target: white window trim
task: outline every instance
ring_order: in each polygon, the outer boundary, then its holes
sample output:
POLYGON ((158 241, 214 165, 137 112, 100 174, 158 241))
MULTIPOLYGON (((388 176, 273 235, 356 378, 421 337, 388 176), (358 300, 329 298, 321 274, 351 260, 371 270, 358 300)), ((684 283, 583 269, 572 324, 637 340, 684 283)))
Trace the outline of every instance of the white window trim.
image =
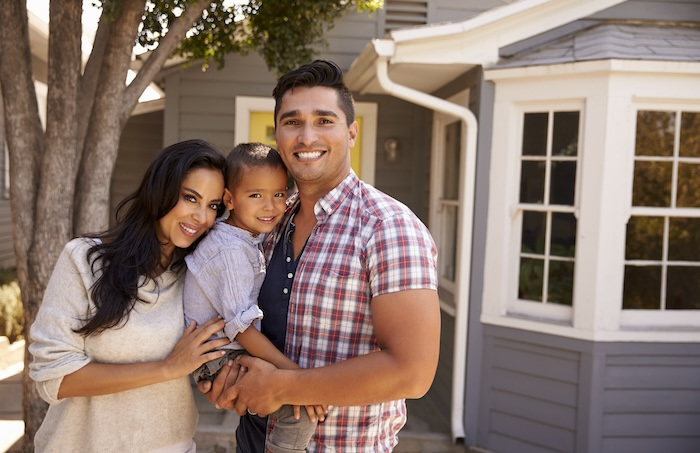
MULTIPOLYGON (((361 169, 361 180, 374 186, 376 158, 376 142, 378 110, 376 103, 362 102, 355 102, 355 114, 363 118, 361 169)), ((266 97, 236 96, 235 115, 235 125, 234 140, 236 144, 249 141, 250 127, 250 112, 274 112, 274 98, 266 97)))
MULTIPOLYGON (((431 228, 431 233, 438 243, 438 250, 441 250, 442 232, 442 219, 444 215, 442 208, 444 204, 449 204, 442 198, 443 184, 444 155, 443 150, 445 145, 444 135, 446 127, 461 120, 453 116, 438 112, 434 112, 433 123, 431 162, 431 169, 430 210, 429 224, 431 228)), ((463 127, 460 122, 462 129, 461 139, 462 143, 461 148, 459 178, 458 187, 462 187, 465 176, 466 148, 466 138, 463 127)), ((452 103, 465 106, 469 104, 470 90, 464 90, 446 99, 452 103)), ((451 281, 441 277, 442 272, 440 268, 439 282, 440 286, 455 296, 459 282, 451 281)), ((456 315, 456 301, 448 302, 441 299, 440 304, 443 311, 452 317, 456 315)), ((461 230, 459 210, 463 209, 463 200, 458 200, 457 229, 458 235, 461 230)), ((460 254, 456 253, 455 276, 459 276, 460 260, 460 254)), ((452 246, 457 249, 457 242, 452 246)), ((462 192, 460 188, 459 195, 462 192)))
POLYGON ((697 75, 700 71, 700 63, 643 62, 606 60, 602 61, 485 71, 485 79, 496 82, 495 95, 487 233, 482 318, 484 323, 594 341, 675 342, 700 342, 700 311, 690 310, 675 313, 622 310, 622 294, 624 275, 624 245, 627 221, 631 208, 636 109, 653 105, 660 109, 665 105, 682 110, 695 110, 700 103, 700 92, 697 88, 697 75), (570 314, 548 310, 538 313, 539 307, 515 300, 518 264, 512 253, 519 245, 517 214, 520 138, 517 132, 523 109, 533 104, 559 110, 559 105, 569 101, 582 104, 582 121, 577 200, 578 211, 574 304, 570 314))

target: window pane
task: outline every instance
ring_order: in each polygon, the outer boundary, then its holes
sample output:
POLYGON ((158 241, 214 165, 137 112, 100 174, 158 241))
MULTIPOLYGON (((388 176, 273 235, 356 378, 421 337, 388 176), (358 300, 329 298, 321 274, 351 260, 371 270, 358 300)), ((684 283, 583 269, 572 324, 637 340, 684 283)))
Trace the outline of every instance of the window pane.
POLYGON ((443 178, 443 197, 446 199, 458 200, 459 196, 459 178, 461 150, 461 122, 457 121, 445 127, 445 144, 443 178))
POLYGON ((553 120, 554 125, 553 129, 552 144, 552 156, 577 156, 579 124, 579 112, 555 112, 553 120))
POLYGON ((675 112, 665 111, 639 111, 637 115, 635 156, 673 156, 673 150, 675 123, 675 112))
POLYGON ((682 112, 681 117, 680 144, 679 151, 680 157, 700 157, 700 112, 682 112))
POLYGON ((547 300, 552 303, 560 304, 570 306, 572 305, 574 271, 574 262, 566 262, 550 260, 547 300))
POLYGON ((551 167, 550 198, 550 203, 553 204, 573 206, 576 180, 576 162, 552 162, 551 167))
POLYGON ((575 257, 576 225, 576 219, 573 214, 567 213, 552 213, 552 220, 550 254, 551 256, 571 257, 575 257))
POLYGON ((542 156, 546 155, 547 132, 548 120, 548 113, 528 113, 524 115, 523 136, 522 155, 535 156, 542 156))
POLYGON ((643 206, 666 207, 670 206, 671 185, 672 171, 672 163, 668 162, 656 162, 636 161, 634 168, 633 197, 633 206, 643 206))
POLYGON ((660 301, 659 297, 661 285, 661 266, 655 266, 642 267, 632 266, 625 266, 625 271, 623 297, 623 309, 660 309, 660 301))
POLYGON ((664 221, 662 217, 640 217, 632 216, 627 226, 625 259, 630 260, 661 260, 662 256, 664 221))
POLYGON ((543 204, 544 200, 545 170, 545 162, 532 162, 526 161, 522 163, 521 176, 520 199, 521 203, 532 203, 543 204))
POLYGON ((666 309, 700 309, 700 267, 670 266, 667 272, 668 278, 666 304, 666 309))
POLYGON ((544 254, 546 213, 529 211, 524 211, 523 216, 521 247, 521 252, 526 253, 544 254))
POLYGON ((700 207, 700 165, 696 164, 686 163, 679 162, 678 167, 677 194, 677 207, 700 207))
POLYGON ((675 261, 691 261, 700 262, 700 218, 671 218, 669 222, 669 242, 668 259, 675 261))
POLYGON ((521 258, 520 265, 519 294, 519 298, 527 300, 537 301, 542 302, 543 276, 544 261, 539 259, 521 258))
POLYGON ((441 249, 439 250, 440 276, 450 281, 455 281, 456 259, 457 230, 458 214, 458 209, 454 206, 443 206, 442 229, 440 240, 441 249))

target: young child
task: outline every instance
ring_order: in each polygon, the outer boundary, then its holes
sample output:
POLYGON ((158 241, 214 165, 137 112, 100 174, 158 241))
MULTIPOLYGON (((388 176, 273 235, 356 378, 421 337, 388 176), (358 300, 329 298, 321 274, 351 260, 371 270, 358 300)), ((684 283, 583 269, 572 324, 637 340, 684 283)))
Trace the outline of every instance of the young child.
MULTIPOLYGON (((224 347, 231 350, 219 359, 207 362, 192 374, 196 382, 203 379, 212 380, 227 361, 243 353, 262 358, 279 368, 294 369, 299 367, 275 347, 258 329, 263 313, 257 305, 258 294, 265 276, 265 260, 260 247, 261 234, 271 232, 285 212, 287 189, 287 171, 277 151, 262 143, 244 143, 236 146, 226 159, 226 187, 222 201, 231 214, 226 220, 219 219, 194 251, 186 257, 187 267, 184 290, 184 311, 186 325, 196 320, 197 326, 219 314, 226 322, 224 330, 216 335, 229 337, 232 342, 224 347)), ((304 451, 316 427, 314 410, 307 408, 310 417, 301 416, 297 421, 292 406, 283 406, 274 414, 275 424, 266 441, 266 449, 274 453, 296 451, 304 451)), ((323 407, 317 406, 315 411, 322 419, 323 407)))

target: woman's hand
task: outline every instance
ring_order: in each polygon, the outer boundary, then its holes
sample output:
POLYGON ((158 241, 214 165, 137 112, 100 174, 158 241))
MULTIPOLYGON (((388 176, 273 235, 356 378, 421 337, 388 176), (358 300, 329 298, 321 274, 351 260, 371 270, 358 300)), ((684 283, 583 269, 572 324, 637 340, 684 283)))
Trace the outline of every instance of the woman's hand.
POLYGON ((192 322, 186 329, 182 337, 175 346, 170 354, 164 360, 164 366, 169 376, 176 378, 190 374, 205 362, 219 358, 224 355, 226 351, 216 349, 229 344, 230 340, 226 337, 208 341, 213 334, 223 329, 225 325, 225 321, 218 316, 197 327, 195 322, 192 322))

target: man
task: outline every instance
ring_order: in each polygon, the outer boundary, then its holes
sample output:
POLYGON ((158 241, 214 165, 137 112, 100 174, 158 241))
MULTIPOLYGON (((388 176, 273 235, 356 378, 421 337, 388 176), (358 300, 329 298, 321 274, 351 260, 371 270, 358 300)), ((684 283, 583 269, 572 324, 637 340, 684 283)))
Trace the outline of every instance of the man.
POLYGON ((406 206, 360 181, 350 167, 350 151, 359 133, 351 94, 342 81, 342 71, 332 62, 317 60, 282 76, 273 92, 275 99, 275 130, 278 149, 299 190, 290 200, 286 216, 267 242, 268 272, 258 301, 264 313, 261 330, 302 369, 285 371, 248 355, 237 360, 248 372, 230 386, 220 377, 206 396, 220 407, 236 410, 242 417, 237 433, 239 452, 264 451, 266 416, 284 404, 301 405, 332 405, 308 447, 308 451, 378 452, 391 451, 397 442, 397 434, 406 421, 405 398, 423 397, 434 379, 439 353, 440 312, 437 292, 436 249, 428 230, 406 206))

